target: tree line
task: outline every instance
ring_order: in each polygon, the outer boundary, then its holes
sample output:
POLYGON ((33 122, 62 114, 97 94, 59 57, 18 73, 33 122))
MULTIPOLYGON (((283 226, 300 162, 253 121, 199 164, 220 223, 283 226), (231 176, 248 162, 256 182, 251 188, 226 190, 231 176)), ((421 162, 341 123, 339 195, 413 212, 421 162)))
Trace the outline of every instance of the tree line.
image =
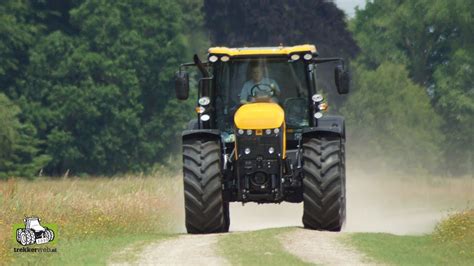
POLYGON ((474 12, 471 1, 463 0, 444 1, 440 0, 401 1, 389 0, 368 1, 364 10, 356 10, 355 18, 350 21, 349 28, 362 51, 354 62, 355 91, 343 108, 355 139, 360 140, 354 150, 365 151, 368 143, 371 148, 371 156, 376 157, 383 157, 395 164, 398 169, 419 169, 450 176, 473 175, 474 155, 474 23, 474 12))
MULTIPOLYGON (((156 163, 162 163, 180 149, 176 142, 187 121, 193 117, 194 98, 184 103, 174 100, 172 77, 179 63, 190 61, 192 53, 204 54, 209 45, 243 46, 315 43, 322 56, 342 56, 351 59, 354 83, 352 96, 336 97, 333 89, 324 90, 339 111, 346 116, 349 134, 354 143, 351 147, 355 153, 369 150, 372 157, 385 156, 401 167, 457 175, 472 173, 472 148, 474 98, 473 93, 473 15, 468 1, 417 1, 379 0, 370 2, 350 20, 333 2, 318 0, 233 1, 229 0, 139 0, 135 1, 89 0, 62 1, 4 0, 0 5, 0 177, 48 175, 61 175, 69 170, 72 174, 103 175, 151 170, 156 163)), ((328 71, 321 70, 323 80, 331 79, 328 71)))

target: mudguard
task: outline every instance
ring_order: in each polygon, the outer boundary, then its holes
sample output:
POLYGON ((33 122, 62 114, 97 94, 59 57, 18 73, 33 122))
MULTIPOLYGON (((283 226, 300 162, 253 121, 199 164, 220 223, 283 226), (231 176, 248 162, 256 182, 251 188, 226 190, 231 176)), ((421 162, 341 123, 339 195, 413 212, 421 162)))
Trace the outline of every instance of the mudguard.
POLYGON ((199 124, 198 119, 191 119, 188 123, 188 124, 186 129, 190 130, 191 129, 199 129, 199 124))
POLYGON ((310 137, 314 135, 329 134, 335 134, 339 136, 343 139, 345 139, 345 122, 343 116, 332 115, 328 115, 318 119, 318 123, 317 127, 312 127, 304 128, 302 132, 303 138, 310 137))
POLYGON ((182 138, 183 140, 192 139, 216 139, 220 140, 221 136, 220 134, 220 130, 216 129, 187 129, 189 130, 184 130, 182 133, 182 138))

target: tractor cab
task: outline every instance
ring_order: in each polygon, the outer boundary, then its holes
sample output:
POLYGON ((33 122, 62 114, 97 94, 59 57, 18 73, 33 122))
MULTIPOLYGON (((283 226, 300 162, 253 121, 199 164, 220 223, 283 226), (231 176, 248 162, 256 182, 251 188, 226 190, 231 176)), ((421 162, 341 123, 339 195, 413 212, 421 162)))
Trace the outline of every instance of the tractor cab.
MULTIPOLYGON (((279 203, 283 201, 296 202, 304 202, 305 192, 305 177, 315 173, 316 169, 309 169, 309 175, 304 171, 305 144, 314 140, 314 145, 321 145, 328 137, 339 141, 337 149, 341 149, 345 136, 343 117, 324 115, 327 106, 321 93, 316 86, 317 64, 335 62, 335 81, 338 92, 343 95, 349 91, 349 75, 341 58, 319 58, 315 45, 242 48, 215 47, 209 49, 207 61, 203 63, 195 54, 194 62, 181 65, 175 79, 177 99, 186 100, 189 94, 189 76, 184 68, 196 65, 202 76, 198 83, 198 97, 196 105, 196 119, 190 121, 188 129, 183 132, 183 166, 186 212, 186 223, 188 232, 195 233, 219 232, 228 230, 229 218, 229 202, 279 203), (209 203, 222 202, 222 211, 223 222, 207 221, 205 217, 221 217, 215 213, 205 213, 206 207, 199 211, 200 206, 208 206, 206 200, 208 192, 218 198, 211 198, 209 203), (207 228, 203 224, 215 222, 221 226, 207 228), (217 188, 221 191, 208 191, 217 188), (215 169, 210 170, 213 162, 215 169)), ((323 225, 307 220, 308 227, 316 229, 324 229, 323 225)), ((307 167, 320 167, 322 163, 306 162, 307 167)), ((342 210, 338 217, 340 223, 330 228, 340 228, 342 218, 342 210)), ((315 206, 310 205, 316 201, 312 200, 308 205, 314 211, 315 206)), ((313 154, 316 159, 323 154, 313 154)), ((342 165, 336 172, 341 173, 342 165)), ((307 188, 318 187, 314 184, 307 188)))

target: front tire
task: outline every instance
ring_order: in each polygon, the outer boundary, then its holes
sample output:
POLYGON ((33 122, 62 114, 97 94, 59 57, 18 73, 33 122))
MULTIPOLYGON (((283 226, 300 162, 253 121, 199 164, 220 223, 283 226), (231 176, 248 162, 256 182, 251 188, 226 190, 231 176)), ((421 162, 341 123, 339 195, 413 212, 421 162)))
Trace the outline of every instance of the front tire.
POLYGON ((344 144, 342 139, 338 137, 318 137, 316 138, 306 139, 303 146, 303 157, 304 163, 303 168, 304 172, 303 187, 303 196, 304 206, 303 223, 305 228, 317 230, 336 231, 340 231, 345 220, 346 205, 345 198, 345 163, 344 144))
POLYGON ((193 234, 202 234, 224 232, 228 232, 228 223, 226 223, 225 208, 222 192, 221 153, 220 145, 218 141, 193 140, 186 140, 183 144, 183 165, 186 227, 187 232, 193 234))

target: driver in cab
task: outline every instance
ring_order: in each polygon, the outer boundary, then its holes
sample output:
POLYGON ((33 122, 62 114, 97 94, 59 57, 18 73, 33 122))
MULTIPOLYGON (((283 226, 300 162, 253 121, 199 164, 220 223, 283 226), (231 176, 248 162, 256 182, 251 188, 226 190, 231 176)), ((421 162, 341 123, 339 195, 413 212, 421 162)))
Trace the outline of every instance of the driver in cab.
POLYGON ((278 85, 275 80, 263 76, 263 70, 260 65, 255 63, 251 63, 249 73, 250 79, 244 83, 243 87, 240 94, 240 103, 243 104, 250 102, 254 102, 259 99, 269 99, 269 101, 277 103, 280 90, 278 85))

